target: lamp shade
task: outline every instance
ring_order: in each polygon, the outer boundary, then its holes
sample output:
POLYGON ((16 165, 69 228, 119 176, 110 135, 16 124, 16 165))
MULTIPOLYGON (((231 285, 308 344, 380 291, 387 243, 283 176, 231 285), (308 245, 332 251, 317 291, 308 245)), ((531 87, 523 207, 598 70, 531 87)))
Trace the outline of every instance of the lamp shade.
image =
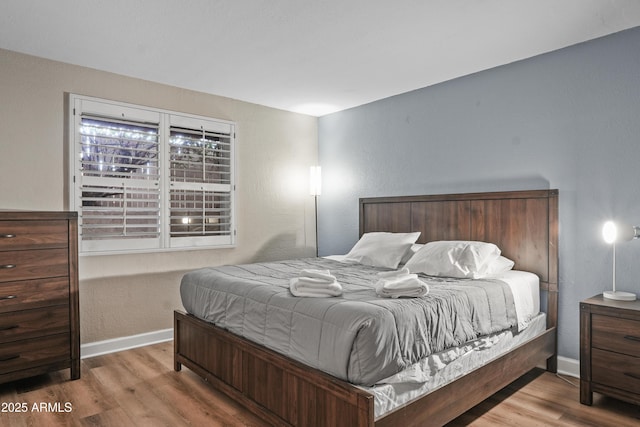
POLYGON ((605 242, 612 245, 613 249, 612 276, 612 281, 613 287, 612 291, 603 291, 603 297, 607 299, 626 301, 633 301, 637 298, 635 293, 625 292, 616 290, 616 242, 633 240, 640 237, 640 227, 630 225, 618 222, 608 221, 603 226, 602 231, 602 235, 605 242))
POLYGON ((638 228, 624 223, 612 221, 607 221, 603 226, 602 231, 602 235, 605 242, 611 244, 616 242, 627 241, 631 240, 638 237, 638 228))
POLYGON ((321 166, 311 166, 310 169, 309 183, 309 187, 310 195, 317 196, 321 194, 321 166))

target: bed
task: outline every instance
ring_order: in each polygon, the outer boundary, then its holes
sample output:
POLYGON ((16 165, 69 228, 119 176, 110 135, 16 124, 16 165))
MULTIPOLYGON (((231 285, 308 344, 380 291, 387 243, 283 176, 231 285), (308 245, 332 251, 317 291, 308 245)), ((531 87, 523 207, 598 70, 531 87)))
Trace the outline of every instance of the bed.
POLYGON ((541 305, 546 314, 541 332, 520 342, 507 352, 492 358, 465 375, 439 386, 425 395, 411 399, 394 408, 376 416, 376 399, 373 393, 362 387, 286 356, 184 312, 176 311, 174 315, 175 370, 179 371, 183 365, 194 371, 218 389, 273 425, 350 426, 443 425, 537 366, 545 363, 549 371, 556 371, 556 336, 558 300, 558 190, 527 191, 371 198, 360 199, 360 234, 382 231, 398 233, 420 231, 419 244, 440 240, 469 240, 495 243, 509 259, 514 260, 517 269, 535 273, 539 279, 541 305))

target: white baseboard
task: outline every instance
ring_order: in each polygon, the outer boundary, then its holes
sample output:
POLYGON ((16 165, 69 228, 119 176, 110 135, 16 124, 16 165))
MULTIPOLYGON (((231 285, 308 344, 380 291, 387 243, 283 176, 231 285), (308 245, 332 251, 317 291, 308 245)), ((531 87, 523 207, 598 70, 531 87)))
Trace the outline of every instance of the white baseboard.
POLYGON ((564 375, 571 376, 576 378, 580 378, 580 365, 579 360, 569 358, 560 356, 558 356, 558 373, 564 375))
POLYGON ((81 355, 81 359, 93 357, 130 349, 154 344, 173 340, 173 328, 170 329, 160 330, 141 334, 123 337, 85 344, 81 345, 80 351, 81 355))

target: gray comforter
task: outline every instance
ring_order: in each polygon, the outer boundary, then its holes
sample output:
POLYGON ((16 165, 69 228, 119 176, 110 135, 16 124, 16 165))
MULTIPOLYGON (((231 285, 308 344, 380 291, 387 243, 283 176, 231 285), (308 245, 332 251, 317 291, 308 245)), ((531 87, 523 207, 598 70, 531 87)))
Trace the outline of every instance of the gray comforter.
POLYGON ((320 258, 207 268, 190 272, 183 277, 181 285, 182 302, 187 312, 308 365, 355 384, 371 385, 402 370, 425 356, 493 332, 509 329, 517 324, 513 297, 507 284, 497 280, 467 280, 421 277, 430 287, 429 295, 421 298, 386 299, 377 297, 374 288, 377 273, 384 270, 357 264, 347 264, 320 258), (299 276, 301 269, 329 269, 343 287, 343 296, 328 298, 297 298, 289 292, 289 279, 299 276))

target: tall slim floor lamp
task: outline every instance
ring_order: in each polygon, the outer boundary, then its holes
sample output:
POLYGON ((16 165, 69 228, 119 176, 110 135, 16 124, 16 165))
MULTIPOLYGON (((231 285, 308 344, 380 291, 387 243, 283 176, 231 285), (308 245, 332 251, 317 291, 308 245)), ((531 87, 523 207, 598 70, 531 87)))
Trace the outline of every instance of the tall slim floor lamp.
POLYGON ((613 248, 613 259, 612 280, 613 286, 612 291, 607 291, 603 292, 603 297, 609 299, 627 301, 634 301, 636 298, 636 294, 628 292, 616 291, 616 242, 627 241, 640 238, 640 227, 630 225, 612 221, 607 221, 604 225, 602 231, 602 236, 606 243, 612 244, 613 248))
POLYGON ((310 185, 310 195, 314 196, 315 212, 315 226, 316 248, 316 258, 319 254, 318 245, 318 212, 317 203, 318 197, 321 193, 321 166, 310 166, 310 177, 309 181, 310 185))

